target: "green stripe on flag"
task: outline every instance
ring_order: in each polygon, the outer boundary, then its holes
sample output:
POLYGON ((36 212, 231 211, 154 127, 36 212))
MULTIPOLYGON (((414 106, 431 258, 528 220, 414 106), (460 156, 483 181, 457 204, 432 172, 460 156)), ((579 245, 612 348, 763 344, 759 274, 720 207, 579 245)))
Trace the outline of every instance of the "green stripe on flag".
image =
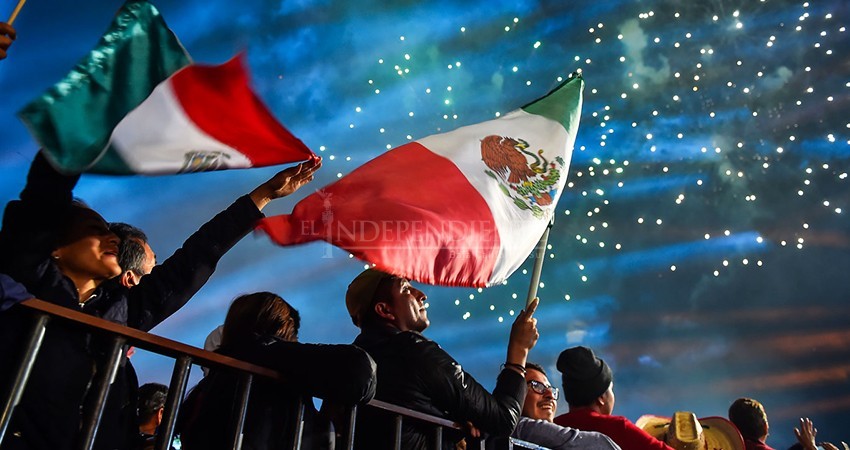
POLYGON ((63 79, 21 110, 18 115, 55 165, 65 172, 77 173, 90 169, 96 162, 100 168, 104 165, 124 165, 119 158, 108 158, 98 161, 106 150, 112 131, 125 115, 141 103, 157 85, 191 62, 190 57, 177 38, 168 28, 158 10, 146 1, 133 1, 125 3, 96 47, 63 79))
POLYGON ((575 74, 551 91, 545 96, 530 103, 522 107, 523 110, 529 113, 546 117, 559 123, 570 133, 574 136, 578 128, 582 103, 582 95, 584 87, 584 82, 580 74, 575 74))

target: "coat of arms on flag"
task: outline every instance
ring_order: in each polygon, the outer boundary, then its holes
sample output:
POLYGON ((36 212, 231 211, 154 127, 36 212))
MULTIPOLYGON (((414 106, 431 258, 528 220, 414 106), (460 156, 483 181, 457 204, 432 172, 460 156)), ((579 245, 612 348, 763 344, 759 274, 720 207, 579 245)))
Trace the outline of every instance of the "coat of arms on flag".
POLYGON ((529 145, 524 139, 492 135, 484 138, 481 142, 482 160, 489 169, 484 172, 498 182, 503 193, 514 201, 518 208, 531 211, 538 218, 543 217, 544 213, 543 206, 551 205, 558 190, 560 177, 565 165, 563 157, 557 156, 551 161, 547 161, 543 148, 534 153, 527 151, 529 145), (533 162, 529 162, 527 157, 531 157, 533 162))

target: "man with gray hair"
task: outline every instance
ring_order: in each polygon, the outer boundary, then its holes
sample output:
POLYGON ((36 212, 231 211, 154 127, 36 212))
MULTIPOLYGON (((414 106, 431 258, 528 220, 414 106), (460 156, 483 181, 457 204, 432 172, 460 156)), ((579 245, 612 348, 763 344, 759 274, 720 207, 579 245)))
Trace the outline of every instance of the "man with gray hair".
POLYGON ((120 222, 109 223, 109 229, 120 238, 118 262, 122 270, 119 281, 122 285, 129 288, 139 284, 141 277, 150 273, 156 264, 156 257, 148 242, 148 237, 142 230, 134 226, 120 222))

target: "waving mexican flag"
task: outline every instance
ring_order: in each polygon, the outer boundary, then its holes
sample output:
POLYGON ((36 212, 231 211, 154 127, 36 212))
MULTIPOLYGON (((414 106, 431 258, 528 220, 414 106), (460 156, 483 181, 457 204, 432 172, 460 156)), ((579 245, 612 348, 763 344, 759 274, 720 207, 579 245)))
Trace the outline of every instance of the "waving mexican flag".
POLYGON ((242 56, 218 66, 193 65, 188 54, 154 6, 145 1, 128 1, 122 7, 96 47, 62 80, 20 111, 19 115, 54 166, 67 173, 90 172, 120 174, 143 173, 151 174, 188 172, 272 165, 309 159, 316 157, 307 147, 280 124, 251 89, 242 56))
POLYGON ((566 81, 544 97, 497 119, 461 128, 444 134, 432 135, 390 150, 299 202, 291 214, 266 218, 258 225, 277 243, 285 246, 322 239, 346 250, 386 272, 431 284, 482 287, 501 283, 523 263, 547 227, 563 189, 579 123, 584 82, 579 75, 566 81))

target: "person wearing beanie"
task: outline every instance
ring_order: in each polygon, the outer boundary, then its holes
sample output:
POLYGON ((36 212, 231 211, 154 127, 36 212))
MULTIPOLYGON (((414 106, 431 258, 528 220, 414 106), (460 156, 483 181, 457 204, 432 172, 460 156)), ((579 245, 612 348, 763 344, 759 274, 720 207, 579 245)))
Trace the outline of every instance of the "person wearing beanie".
POLYGON ((613 374, 607 363, 595 355, 592 349, 582 346, 565 349, 559 356, 556 366, 562 375, 563 395, 569 406, 569 412, 555 418, 554 422, 559 425, 587 431, 595 431, 605 434, 624 450, 673 450, 670 446, 650 435, 623 416, 616 416, 612 414, 615 402, 613 390, 613 374))
MULTIPOLYGON (((481 432, 508 437, 518 422, 526 394, 525 367, 528 352, 538 340, 536 321, 532 316, 538 304, 536 299, 518 315, 511 329, 506 360, 491 394, 470 375, 441 347, 421 334, 430 324, 425 294, 411 285, 408 279, 387 274, 374 269, 368 269, 355 278, 349 286, 346 295, 346 305, 354 324, 362 330, 353 343, 368 352, 376 362, 378 381, 375 399, 460 423, 469 425, 468 434, 476 438, 481 432)), ((393 416, 375 408, 362 408, 357 415, 356 448, 377 450, 393 448, 393 420, 393 416)), ((433 425, 406 419, 402 424, 401 448, 411 450, 432 448, 433 425)), ((438 448, 451 449, 465 437, 446 428, 438 448)))

